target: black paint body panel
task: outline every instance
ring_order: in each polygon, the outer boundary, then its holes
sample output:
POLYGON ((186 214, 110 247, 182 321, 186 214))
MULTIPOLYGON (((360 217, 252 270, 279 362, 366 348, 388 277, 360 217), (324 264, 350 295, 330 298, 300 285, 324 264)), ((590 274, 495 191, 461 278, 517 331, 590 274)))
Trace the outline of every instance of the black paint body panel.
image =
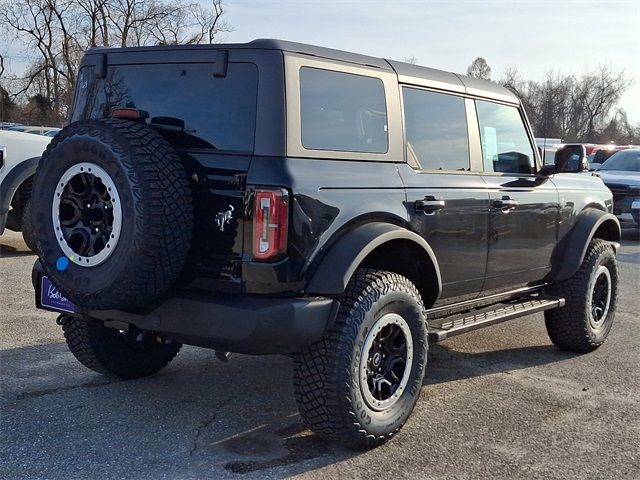
MULTIPOLYGON (((451 304, 554 279, 556 258, 563 258, 563 238, 571 231, 581 212, 589 208, 607 212, 612 195, 599 179, 581 174, 533 175, 485 174, 482 169, 476 119, 468 117, 470 145, 472 171, 419 171, 409 166, 405 155, 390 150, 385 159, 352 160, 336 159, 336 152, 302 158, 287 156, 287 80, 285 58, 292 53, 296 58, 331 59, 345 65, 366 67, 367 76, 379 71, 397 78, 396 89, 403 83, 474 99, 483 98, 521 108, 516 97, 500 87, 448 73, 365 56, 285 42, 262 40, 242 45, 228 45, 90 50, 81 63, 94 76, 88 81, 100 86, 114 69, 124 66, 151 64, 205 64, 211 67, 211 81, 220 82, 233 64, 254 64, 258 72, 256 99, 255 132, 253 151, 233 152, 175 146, 191 178, 195 201, 195 229, 192 256, 179 287, 185 291, 257 295, 294 298, 307 294, 307 288, 328 252, 361 226, 374 223, 394 225, 422 238, 434 255, 443 288, 436 302, 426 307, 451 304), (276 187, 286 189, 290 199, 287 253, 275 262, 259 262, 252 260, 253 196, 257 187, 276 187), (432 212, 417 211, 415 202, 427 199, 445 202, 443 208, 432 212), (518 202, 514 209, 506 212, 493 204, 505 195, 518 202), (215 219, 227 210, 233 213, 222 229, 215 219)), ((404 138, 402 119, 389 110, 389 137, 404 138)), ((87 95, 77 93, 72 118, 80 120, 87 95)), ((344 273, 349 265, 336 265, 336 276, 344 273)), ((234 113, 210 111, 211 116, 234 113)))

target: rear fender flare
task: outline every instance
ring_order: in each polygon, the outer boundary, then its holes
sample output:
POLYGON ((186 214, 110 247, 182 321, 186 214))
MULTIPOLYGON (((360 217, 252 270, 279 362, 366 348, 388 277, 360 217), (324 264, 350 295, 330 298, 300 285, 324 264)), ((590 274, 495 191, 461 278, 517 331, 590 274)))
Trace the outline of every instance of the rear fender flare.
POLYGON ((390 241, 401 239, 411 241, 420 246, 433 265, 437 280, 437 298, 440 294, 442 289, 441 275, 436 257, 432 249, 424 239, 415 233, 397 225, 377 222, 359 226, 347 233, 331 247, 327 253, 319 260, 319 264, 305 290, 308 294, 331 295, 338 295, 343 293, 351 277, 365 258, 378 247, 390 241))

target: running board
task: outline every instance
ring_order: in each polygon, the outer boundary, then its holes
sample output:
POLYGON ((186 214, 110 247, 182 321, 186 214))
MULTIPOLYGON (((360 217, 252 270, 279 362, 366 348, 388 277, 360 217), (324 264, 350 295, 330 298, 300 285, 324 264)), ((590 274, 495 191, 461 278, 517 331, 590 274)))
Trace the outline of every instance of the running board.
POLYGON ((565 303, 565 298, 540 298, 529 300, 495 304, 481 309, 433 320, 429 327, 429 340, 437 342, 441 341, 449 337, 523 316, 546 310, 563 307, 565 303))

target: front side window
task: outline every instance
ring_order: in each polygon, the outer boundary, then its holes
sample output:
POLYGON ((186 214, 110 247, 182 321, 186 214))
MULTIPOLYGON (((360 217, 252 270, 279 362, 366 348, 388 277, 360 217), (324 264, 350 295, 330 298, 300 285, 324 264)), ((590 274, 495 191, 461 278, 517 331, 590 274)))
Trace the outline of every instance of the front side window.
POLYGON ((520 113, 516 107, 478 100, 476 106, 482 145, 484 168, 486 172, 496 172, 522 174, 529 174, 535 171, 534 152, 520 113))
POLYGON ((386 153, 388 149, 387 124, 387 115, 383 82, 377 78, 303 66, 300 70, 300 97, 302 146, 307 149, 372 153, 386 153))
POLYGON ((469 170, 470 166, 468 135, 464 98, 407 87, 403 87, 403 95, 407 149, 407 155, 411 157, 412 164, 416 164, 423 169, 448 170, 469 170))

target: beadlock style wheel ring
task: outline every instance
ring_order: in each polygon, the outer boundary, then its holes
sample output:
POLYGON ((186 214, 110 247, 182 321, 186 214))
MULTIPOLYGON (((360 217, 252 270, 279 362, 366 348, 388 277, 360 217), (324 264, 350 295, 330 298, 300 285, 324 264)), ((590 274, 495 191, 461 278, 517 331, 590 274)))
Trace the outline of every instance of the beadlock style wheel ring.
POLYGON ((383 411, 397 402, 406 388, 412 370, 413 348, 412 335, 408 324, 399 314, 390 313, 382 316, 373 326, 367 336, 362 352, 359 369, 361 390, 366 404, 375 411, 383 411))
POLYGON ((599 266, 590 282, 589 290, 591 293, 589 302, 590 322, 592 328, 597 329, 601 327, 607 316, 610 308, 612 289, 612 283, 610 271, 605 265, 599 266))
POLYGON ((93 163, 83 162, 73 166, 64 173, 57 184, 52 203, 52 220, 57 242, 64 253, 72 263, 84 267, 94 267, 103 263, 113 253, 120 237, 122 224, 122 209, 119 195, 113 180, 103 168, 93 163))

